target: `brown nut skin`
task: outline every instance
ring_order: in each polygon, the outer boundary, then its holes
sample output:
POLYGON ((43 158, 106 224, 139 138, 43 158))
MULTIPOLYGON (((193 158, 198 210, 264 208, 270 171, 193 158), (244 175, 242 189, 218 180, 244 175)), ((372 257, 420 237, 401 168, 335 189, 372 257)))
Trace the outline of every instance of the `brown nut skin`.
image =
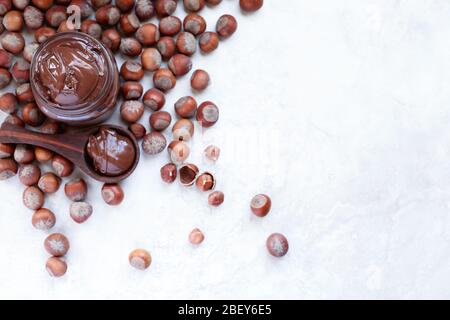
POLYGON ((158 50, 155 48, 148 48, 144 49, 141 55, 141 62, 144 69, 151 72, 158 70, 160 68, 162 61, 162 57, 158 50))
POLYGON ((67 20, 66 7, 64 6, 56 5, 47 10, 45 14, 45 18, 48 25, 54 28, 58 28, 62 22, 67 20))
POLYGON ((61 179, 53 173, 51 172, 47 172, 40 178, 38 182, 38 186, 40 190, 47 194, 51 194, 57 192, 59 188, 61 183, 61 179))
POLYGON ((147 154, 151 155, 155 155, 162 152, 165 148, 167 144, 167 140, 162 133, 156 131, 152 131, 144 136, 143 138, 142 145, 143 151, 147 154))
POLYGON ((23 58, 28 62, 31 63, 33 56, 39 46, 39 44, 37 43, 28 43, 24 48, 23 54, 23 58))
POLYGON ((186 164, 182 166, 181 166, 179 170, 180 183, 185 186, 192 186, 194 183, 196 179, 199 172, 199 170, 197 166, 193 164, 186 164))
POLYGON ((92 5, 95 9, 97 9, 104 6, 108 5, 113 1, 109 0, 92 0, 90 1, 92 5))
POLYGON ((120 69, 120 74, 124 80, 131 81, 139 81, 143 78, 144 74, 144 70, 142 66, 139 62, 133 61, 125 61, 122 65, 120 69))
POLYGON ((213 175, 211 173, 205 172, 198 176, 197 180, 196 181, 196 185, 199 190, 203 192, 209 191, 215 188, 215 179, 213 175))
POLYGON ((145 93, 142 100, 143 100, 144 105, 154 111, 157 111, 161 109, 164 105, 166 100, 165 101, 165 96, 163 92, 155 88, 152 88, 145 92, 145 93))
POLYGON ((205 237, 204 236, 203 232, 199 229, 198 228, 194 228, 189 235, 189 242, 194 245, 198 245, 202 243, 203 242, 205 237))
POLYGON ((216 207, 221 205, 224 201, 224 193, 220 191, 214 191, 208 195, 208 204, 216 207))
POLYGON ((125 81, 121 86, 121 91, 122 95, 125 100, 132 100, 139 99, 142 95, 143 91, 143 87, 141 83, 134 81, 125 81))
POLYGON ((166 129, 170 124, 172 119, 170 113, 169 113, 165 111, 157 111, 153 113, 152 113, 150 117, 149 118, 149 122, 152 129, 156 131, 162 131, 166 129))
POLYGON ((56 257, 51 257, 47 260, 46 265, 46 269, 50 276, 53 277, 60 277, 64 276, 67 271, 67 264, 63 259, 56 257))
POLYGON ((17 86, 15 92, 17 99, 19 103, 26 103, 33 102, 34 100, 34 98, 31 87, 29 83, 24 83, 22 84, 17 86))
POLYGON ((289 244, 287 238, 283 235, 279 233, 272 233, 268 238, 266 242, 266 246, 270 254, 275 257, 282 257, 286 255, 289 249, 289 244))
POLYGON ((160 170, 161 179, 165 182, 168 183, 172 183, 176 180, 177 176, 177 169, 176 165, 172 163, 167 163, 169 164, 164 165, 160 170))
POLYGON ((119 184, 104 184, 101 191, 102 197, 105 202, 106 203, 111 206, 115 206, 121 204, 124 198, 124 194, 123 190, 119 184))
POLYGON ((0 0, 0 15, 2 16, 12 9, 12 4, 11 0, 0 0))
POLYGON ((9 123, 9 124, 21 127, 25 127, 25 123, 16 115, 10 115, 5 118, 4 123, 9 123))
POLYGON ((44 193, 41 190, 34 186, 30 186, 25 189, 23 193, 22 200, 23 198, 23 204, 29 209, 33 210, 37 210, 41 208, 44 205, 45 197, 44 193))
POLYGON ((27 186, 31 186, 35 184, 39 181, 41 174, 41 172, 40 167, 34 164, 26 164, 20 166, 18 172, 19 181, 24 185, 27 186))
POLYGON ((93 37, 97 39, 100 39, 102 34, 102 28, 100 24, 96 21, 91 19, 87 19, 82 22, 80 28, 81 32, 88 34, 93 37))
POLYGON ((147 19, 151 18, 154 14, 155 13, 154 6, 151 0, 136 0, 135 11, 136 14, 141 21, 147 20, 147 19))
POLYGON ((176 114, 182 118, 191 118, 196 115, 195 114, 197 109, 197 103, 195 99, 193 97, 189 96, 185 96, 176 101, 175 105, 174 106, 176 114))
POLYGON ((34 102, 30 102, 30 103, 25 104, 22 109, 22 118, 25 123, 30 126, 35 127, 36 127, 40 125, 45 121, 45 117, 34 102))
POLYGON ((102 32, 101 41, 104 45, 112 51, 115 52, 119 49, 121 41, 121 36, 119 32, 114 28, 109 28, 111 29, 107 29, 102 32))
POLYGON ((47 149, 40 147, 36 146, 34 151, 35 153, 35 158, 38 162, 43 163, 47 162, 51 160, 54 154, 53 152, 47 149))
POLYGON ((80 14, 82 19, 86 19, 91 16, 94 12, 94 11, 88 0, 72 0, 70 3, 70 5, 75 5, 79 7, 80 9, 80 14))
POLYGON ((169 60, 168 65, 169 68, 175 76, 179 77, 184 75, 188 73, 192 68, 192 63, 190 57, 187 56, 183 54, 176 54, 169 60))
POLYGON ((30 64, 25 60, 21 58, 17 60, 16 61, 11 68, 11 74, 16 83, 21 84, 27 82, 29 82, 30 78, 30 64))
POLYGON ((52 159, 51 165, 56 174, 60 177, 66 177, 71 175, 73 171, 74 167, 73 163, 68 160, 65 158, 57 154, 55 154, 52 159))
POLYGON ((12 64, 14 56, 10 53, 3 49, 0 49, 0 67, 7 68, 9 68, 12 64))
POLYGON ((17 55, 23 51, 25 44, 25 40, 22 34, 17 32, 11 32, 7 31, 3 36, 0 42, 2 46, 2 48, 11 53, 15 55, 17 55))
POLYGON ((95 16, 96 21, 101 25, 112 26, 116 25, 119 21, 121 16, 120 14, 120 10, 115 6, 111 5, 106 5, 101 7, 96 11, 95 16))
POLYGON ((10 81, 11 83, 12 76, 10 72, 6 69, 4 68, 0 68, 0 89, 4 88, 9 85, 10 81))
POLYGON ((121 53, 126 56, 133 57, 137 56, 141 53, 142 49, 142 46, 139 41, 134 38, 128 37, 127 38, 123 38, 121 39, 120 50, 121 53))
POLYGON ((132 10, 135 4, 135 0, 116 0, 115 3, 117 7, 118 7, 121 12, 128 12, 132 10))
MULTIPOLYGON (((56 30, 52 29, 54 28, 46 27, 39 27, 35 32, 34 34, 36 42, 38 43, 42 43, 55 34, 56 34, 56 30)), ((81 26, 82 28, 84 22, 83 22, 81 26)))
POLYGON ((186 11, 191 12, 197 12, 203 9, 205 5, 205 0, 183 0, 184 7, 186 11))
POLYGON ((18 101, 16 97, 13 93, 3 93, 0 97, 0 111, 10 114, 14 113, 16 110, 18 106, 18 101))
POLYGON ((144 46, 150 46, 154 45, 159 41, 160 37, 160 33, 157 26, 152 23, 147 23, 142 25, 141 25, 136 32, 135 36, 138 41, 144 46))
POLYGON ((3 24, 4 28, 8 31, 12 31, 16 32, 21 31, 22 28, 24 23, 23 19, 22 12, 21 12, 17 10, 13 10, 6 13, 3 18, 3 24))
POLYGON ((259 217, 265 217, 269 212, 271 208, 271 201, 270 197, 264 194, 258 194, 253 197, 250 203, 250 207, 253 214, 259 217))
POLYGON ((204 70, 198 69, 192 74, 190 81, 192 89, 199 91, 201 91, 205 90, 208 86, 210 82, 210 78, 208 73, 204 70))
POLYGON ((210 53, 218 48, 219 44, 219 37, 217 33, 215 32, 205 32, 199 36, 199 46, 202 52, 205 53, 210 53))
POLYGON ((174 140, 169 144, 168 149, 170 158, 172 162, 178 165, 178 164, 182 164, 188 157, 190 153, 190 149, 188 145, 187 144, 183 142, 178 140, 174 140))
POLYGON ((40 28, 43 25, 44 21, 44 13, 37 8, 33 6, 27 6, 24 10, 23 17, 24 15, 24 21, 27 28, 32 30, 40 28))
POLYGON ((142 116, 144 112, 144 106, 142 102, 137 100, 127 100, 122 103, 120 109, 120 113, 122 120, 123 120, 129 123, 134 123, 138 121, 142 116))
POLYGON ((156 0, 155 3, 155 10, 156 12, 159 17, 163 17, 171 15, 174 13, 177 7, 177 1, 175 0, 156 0))
POLYGON ((262 0, 239 0, 239 4, 241 9, 244 11, 249 12, 253 12, 259 10, 263 5, 264 1, 262 0))
POLYGON ((138 18, 135 14, 131 13, 126 13, 121 16, 120 21, 120 29, 125 35, 130 36, 136 33, 136 32, 140 26, 140 22, 138 18))
POLYGON ((65 194, 68 199, 72 201, 84 201, 87 195, 88 189, 87 185, 85 181, 86 180, 79 178, 81 179, 74 179, 69 182, 66 183, 64 189, 65 194))
POLYGON ((32 4, 38 8, 44 11, 48 9, 53 5, 54 1, 52 0, 31 0, 32 4))
POLYGON ((55 122, 51 121, 49 121, 40 126, 39 130, 41 133, 50 134, 55 134, 60 133, 61 128, 59 124, 55 122))
POLYGON ((18 168, 17 164, 13 159, 9 158, 5 159, 0 159, 0 181, 8 179, 12 177, 17 174, 18 168))
POLYGON ((17 163, 22 164, 26 164, 30 163, 34 161, 34 152, 32 147, 28 145, 25 145, 21 144, 16 146, 14 153, 14 159, 17 163))
POLYGON ((153 78, 153 82, 155 87, 165 92, 175 87, 176 83, 176 78, 170 70, 165 68, 160 68, 154 73, 153 78))
POLYGON ((175 40, 171 37, 162 37, 157 43, 157 48, 164 60, 167 60, 171 58, 176 52, 176 47, 175 40))
POLYGON ((144 270, 148 268, 151 264, 152 261, 151 256, 149 252, 143 249, 134 249, 129 255, 129 262, 131 266, 139 270, 144 270))
POLYGON ((195 13, 190 13, 185 17, 183 21, 183 25, 184 31, 185 31, 189 32, 195 36, 197 36, 205 32, 206 30, 207 24, 204 18, 201 16, 195 13))
POLYGON ((176 47, 179 53, 181 53, 190 56, 194 54, 196 52, 197 48, 197 40, 196 40, 194 35, 188 32, 181 32, 178 36, 176 40, 176 47))
POLYGON ((228 38, 234 34, 237 29, 238 26, 237 21, 234 17, 234 16, 227 14, 221 16, 218 20, 216 24, 216 31, 219 36, 224 39, 228 38))
POLYGON ((35 212, 32 217, 32 224, 36 229, 45 231, 49 230, 54 226, 56 222, 56 218, 53 212, 52 212, 48 209, 42 208, 35 211, 35 212))
POLYGON ((134 123, 130 125, 128 129, 132 132, 136 139, 142 139, 146 134, 146 129, 142 124, 138 123, 134 123))
POLYGON ((70 244, 67 238, 67 237, 62 234, 58 233, 52 233, 54 234, 50 234, 45 240, 44 243, 44 247, 47 252, 51 255, 55 257, 59 257, 63 256, 67 253, 70 248, 70 244))
POLYGON ((203 127, 207 128, 212 126, 218 121, 219 117, 219 110, 215 104, 209 101, 208 101, 201 103, 197 111, 196 118, 200 125, 203 127))
POLYGON ((220 148, 216 147, 218 146, 210 145, 204 151, 205 157, 209 160, 214 162, 218 160, 220 155, 220 148))
POLYGON ((215 6, 221 3, 223 1, 221 0, 206 0, 207 5, 214 6, 215 6))
POLYGON ((178 17, 174 16, 168 16, 163 18, 162 18, 159 23, 159 30, 161 34, 161 35, 168 36, 173 36, 177 34, 181 31, 182 26, 182 22, 181 21, 178 17))
POLYGON ((189 141, 192 137, 194 134, 194 126, 193 122, 189 119, 179 119, 174 125, 172 128, 172 132, 174 140, 185 141, 189 141))
POLYGON ((0 159, 4 159, 13 156, 15 148, 15 146, 14 144, 10 144, 0 143, 0 159))
POLYGON ((85 202, 73 202, 70 206, 70 210, 69 210, 71 218, 77 223, 81 224, 82 223, 89 219, 93 212, 93 209, 91 205, 85 202))

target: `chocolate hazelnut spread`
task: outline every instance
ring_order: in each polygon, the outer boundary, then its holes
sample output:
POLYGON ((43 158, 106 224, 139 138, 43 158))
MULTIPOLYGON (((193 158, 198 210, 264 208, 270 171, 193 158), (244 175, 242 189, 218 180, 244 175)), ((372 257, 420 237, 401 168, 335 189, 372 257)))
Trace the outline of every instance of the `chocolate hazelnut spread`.
POLYGON ((115 130, 102 127, 97 134, 90 136, 87 146, 87 152, 92 161, 95 170, 104 175, 111 176, 117 176, 125 173, 133 166, 136 155, 136 151, 133 142, 127 137, 120 134, 115 130))

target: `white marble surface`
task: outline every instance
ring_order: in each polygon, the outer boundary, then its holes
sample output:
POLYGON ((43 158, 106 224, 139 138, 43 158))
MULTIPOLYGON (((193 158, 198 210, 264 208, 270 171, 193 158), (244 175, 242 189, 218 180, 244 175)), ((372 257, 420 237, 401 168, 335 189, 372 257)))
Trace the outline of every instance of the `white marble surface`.
MULTIPOLYGON (((210 27, 222 13, 234 13, 240 22, 236 36, 220 44, 220 50, 209 56, 196 55, 194 65, 210 72, 213 84, 205 93, 196 96, 199 101, 211 99, 221 107, 220 122, 201 136, 197 131, 191 160, 216 173, 219 189, 227 193, 223 207, 212 209, 206 205, 206 195, 177 185, 167 186, 159 181, 159 167, 167 161, 166 152, 154 158, 144 157, 136 173, 123 184, 127 198, 120 207, 107 207, 99 197, 100 184, 90 181, 89 200, 96 211, 84 225, 76 225, 68 215, 69 202, 61 191, 47 199, 46 206, 55 211, 58 221, 53 231, 66 233, 71 242, 67 275, 60 279, 49 278, 44 267, 47 256, 42 244, 46 234, 32 229, 30 212, 21 205, 22 188, 16 178, 0 183, 0 298, 135 298, 140 299, 207 298, 450 298, 450 89, 450 2, 442 0, 266 0, 262 11, 245 16, 238 11, 237 0, 226 0, 216 9, 206 9, 204 13, 210 27), (265 249, 265 238, 274 231, 285 233, 290 242, 290 252, 282 259, 270 258, 265 249), (249 214, 249 199, 257 192, 270 193, 274 206, 269 216, 261 220, 249 214), (128 267, 127 255, 135 247, 146 247, 153 255, 153 265, 144 273, 128 267), (216 166, 208 166, 201 161, 201 151, 210 142, 222 147, 223 156, 216 166), (195 227, 202 228, 207 240, 195 249, 187 241, 188 232, 195 227)), ((172 105, 177 98, 190 92, 186 76, 168 96, 167 110, 173 111, 172 105)))

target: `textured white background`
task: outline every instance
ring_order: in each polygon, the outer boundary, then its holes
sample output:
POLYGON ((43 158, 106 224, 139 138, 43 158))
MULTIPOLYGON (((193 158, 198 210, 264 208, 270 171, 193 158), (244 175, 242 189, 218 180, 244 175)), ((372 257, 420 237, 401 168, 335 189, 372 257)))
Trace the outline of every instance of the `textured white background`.
MULTIPOLYGON (((227 193, 224 205, 216 210, 207 207, 205 194, 177 185, 164 185, 159 179, 159 167, 168 161, 166 152, 154 158, 144 156, 135 174, 123 184, 127 197, 120 207, 107 207, 99 197, 100 184, 90 180, 89 202, 93 204, 95 213, 84 225, 76 225, 68 215, 69 202, 61 191, 46 199, 46 206, 56 213, 58 221, 53 231, 64 232, 71 241, 67 275, 60 279, 49 278, 44 267, 47 256, 42 243, 47 234, 33 229, 30 212, 21 205, 22 187, 16 178, 0 183, 0 298, 135 298, 139 299, 206 298, 450 298, 450 129, 450 44, 450 2, 442 0, 266 0, 263 10, 251 15, 240 14, 236 0, 225 0, 219 7, 202 11, 211 28, 222 13, 233 13, 239 21, 239 31, 210 56, 195 55, 194 66, 208 70, 212 78, 212 86, 197 97, 199 101, 211 99, 221 107, 221 121, 202 136, 197 132, 191 160, 214 172, 218 180, 217 188, 227 193), (288 255, 281 259, 272 258, 265 250, 265 238, 274 231, 285 233, 291 243, 288 255), (270 215, 263 219, 252 217, 248 207, 250 198, 258 191, 270 194, 274 203, 270 215), (153 264, 146 272, 140 272, 129 267, 126 256, 135 247, 144 247, 152 253, 153 264), (201 152, 211 141, 222 148, 223 156, 217 165, 209 166, 202 162, 201 152), (188 232, 197 226, 205 232, 206 241, 195 249, 187 241, 188 232)), ((173 104, 177 98, 190 93, 188 77, 184 77, 167 97, 166 109, 173 113, 173 104)), ((148 113, 142 121, 147 125, 148 113)))

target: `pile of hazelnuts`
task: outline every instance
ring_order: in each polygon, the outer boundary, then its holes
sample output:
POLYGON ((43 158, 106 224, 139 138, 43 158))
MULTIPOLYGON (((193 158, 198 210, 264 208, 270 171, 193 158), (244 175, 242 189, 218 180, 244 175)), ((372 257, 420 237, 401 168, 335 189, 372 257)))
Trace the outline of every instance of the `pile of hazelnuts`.
MULTIPOLYGON (((190 153, 188 143, 194 133, 194 118, 203 129, 213 126, 219 120, 219 109, 212 101, 206 101, 198 104, 193 96, 180 97, 174 105, 174 110, 179 119, 172 125, 172 141, 168 144, 162 132, 171 125, 172 118, 169 112, 161 110, 166 102, 165 94, 176 86, 177 78, 187 75, 192 69, 191 58, 199 48, 202 53, 207 54, 217 49, 221 40, 228 38, 237 30, 237 20, 232 16, 227 14, 220 17, 215 26, 215 31, 208 31, 205 19, 198 13, 206 6, 217 6, 223 0, 182 0, 184 8, 188 14, 182 21, 174 15, 179 0, 115 0, 113 5, 112 0, 0 0, 0 90, 14 81, 16 91, 0 94, 0 111, 8 114, 5 122, 49 134, 63 133, 65 129, 63 125, 45 117, 37 106, 29 83, 31 59, 39 45, 57 32, 74 31, 74 24, 68 22, 67 6, 78 6, 82 21, 79 30, 99 40, 113 52, 128 58, 120 67, 122 103, 120 107, 121 118, 128 126, 137 139, 142 139, 142 149, 146 154, 156 155, 168 147, 170 162, 160 169, 162 181, 172 184, 178 176, 181 184, 187 186, 195 185, 202 191, 212 191, 208 196, 208 203, 212 206, 220 206, 224 201, 224 194, 220 191, 213 191, 216 178, 209 172, 200 173, 197 166, 186 161, 190 153), (146 71, 153 73, 153 87, 144 93, 141 82, 146 71), (149 117, 150 133, 139 121, 143 116, 146 107, 153 112, 149 117), (34 34, 35 41, 27 44, 22 33, 24 29, 30 34, 34 34), (155 16, 160 20, 158 25, 146 21, 155 16)), ((33 212, 32 224, 36 229, 48 231, 55 225, 56 215, 45 207, 45 197, 58 191, 63 179, 71 176, 75 167, 69 160, 44 148, 25 145, 0 144, 0 180, 5 180, 17 174, 20 181, 26 188, 23 193, 23 204, 33 212)), ((93 207, 86 201, 88 186, 85 180, 78 178, 67 181, 64 186, 65 195, 71 202, 69 213, 74 222, 83 223, 93 214, 93 207)), ((65 274, 67 267, 64 257, 70 247, 68 238, 59 233, 52 233, 44 240, 44 247, 51 256, 47 261, 46 267, 50 275, 58 277, 65 274)), ((108 205, 118 205, 124 200, 124 192, 119 184, 105 184, 102 188, 102 197, 108 205)), ((286 238, 279 234, 272 234, 267 241, 267 247, 272 256, 283 256, 289 250, 286 238)), ((151 263, 150 253, 143 249, 136 249, 129 254, 129 264, 139 269, 147 269, 151 263)), ((205 90, 210 82, 210 75, 204 70, 198 69, 191 74, 190 84, 195 93, 205 90)), ((270 199, 264 195, 257 195, 251 202, 252 212, 258 216, 264 216, 270 211, 270 199)), ((241 10, 248 12, 258 11, 263 5, 263 0, 239 0, 241 10)), ((212 144, 204 150, 205 157, 213 162, 218 160, 221 150, 212 144)), ((197 227, 189 235, 190 243, 198 245, 204 240, 204 234, 197 227)))

